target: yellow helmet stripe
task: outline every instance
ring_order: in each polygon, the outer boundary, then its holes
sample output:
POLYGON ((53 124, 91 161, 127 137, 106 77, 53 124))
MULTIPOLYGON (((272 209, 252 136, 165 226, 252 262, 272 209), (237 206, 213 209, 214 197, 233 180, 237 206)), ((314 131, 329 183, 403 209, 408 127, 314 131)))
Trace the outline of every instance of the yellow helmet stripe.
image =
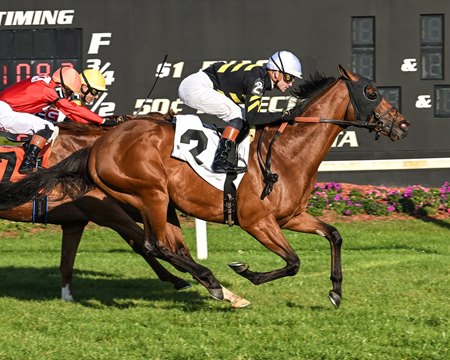
POLYGON ((232 64, 231 63, 229 64, 225 64, 220 67, 217 71, 218 73, 222 73, 226 71, 232 64))

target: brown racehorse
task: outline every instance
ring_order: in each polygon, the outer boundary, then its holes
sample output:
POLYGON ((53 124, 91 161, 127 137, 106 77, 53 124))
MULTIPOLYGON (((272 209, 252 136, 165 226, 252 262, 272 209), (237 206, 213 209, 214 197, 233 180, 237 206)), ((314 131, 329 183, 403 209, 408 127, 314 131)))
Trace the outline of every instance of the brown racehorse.
MULTIPOLYGON (((134 251, 142 255, 161 280, 171 282, 177 290, 191 286, 187 282, 175 276, 162 267, 156 259, 143 251, 143 245, 144 233, 141 227, 137 225, 135 221, 140 221, 139 213, 129 207, 125 207, 113 200, 97 189, 90 192, 83 197, 74 201, 69 198, 55 200, 53 196, 49 196, 47 223, 61 225, 62 231, 62 246, 60 266, 62 290, 62 299, 73 302, 72 287, 72 280, 75 257, 84 230, 89 221, 108 227, 118 232, 127 243, 132 247, 134 251)), ((49 164, 54 165, 77 150, 90 145, 101 136, 107 133, 111 128, 88 125, 82 125, 71 122, 57 124, 60 133, 53 144, 52 152, 49 159, 49 164)), ((24 222, 32 222, 32 202, 30 202, 15 208, 0 212, 0 218, 13 221, 24 222)), ((152 113, 151 118, 164 118, 162 114, 152 113)))
MULTIPOLYGON (((259 167, 256 141, 251 145, 247 171, 237 190, 237 216, 240 227, 285 261, 286 265, 282 268, 266 272, 254 272, 245 263, 231 263, 231 268, 255 284, 262 284, 282 277, 295 275, 300 267, 300 259, 282 233, 282 229, 286 229, 323 236, 329 241, 331 249, 331 273, 332 289, 328 296, 337 309, 342 298, 341 237, 336 228, 317 219, 306 212, 308 199, 315 183, 318 168, 343 126, 351 125, 366 127, 395 141, 403 138, 407 135, 409 124, 402 115, 383 98, 372 83, 340 66, 340 79, 316 77, 301 86, 297 95, 302 99, 297 106, 303 113, 296 121, 319 121, 318 117, 329 119, 327 124, 299 123, 287 127, 273 147, 271 163, 279 178, 271 193, 261 201, 261 195, 265 187, 263 175, 259 167)), ((27 199, 38 191, 45 193, 58 184, 63 193, 79 196, 95 185, 112 197, 139 210, 143 220, 147 251, 154 256, 168 261, 180 270, 188 272, 209 290, 211 295, 220 300, 228 296, 209 269, 196 263, 191 257, 178 227, 177 236, 167 236, 168 219, 167 209, 173 206, 185 213, 207 221, 222 223, 224 218, 223 193, 199 178, 188 164, 171 158, 174 135, 172 124, 162 121, 128 121, 97 140, 90 149, 81 150, 54 167, 29 176, 18 185, 0 187, 0 195, 7 207, 27 199)), ((270 140, 277 130, 275 126, 257 129, 256 138, 266 134, 261 149, 267 152, 270 140)))

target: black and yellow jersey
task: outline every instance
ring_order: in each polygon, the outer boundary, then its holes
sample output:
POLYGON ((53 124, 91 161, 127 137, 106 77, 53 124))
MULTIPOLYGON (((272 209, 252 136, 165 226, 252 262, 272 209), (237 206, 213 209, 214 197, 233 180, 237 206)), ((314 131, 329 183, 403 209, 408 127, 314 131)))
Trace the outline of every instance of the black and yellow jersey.
POLYGON ((203 70, 211 78, 215 90, 225 95, 237 104, 244 104, 245 108, 245 120, 251 125, 257 125, 280 121, 282 114, 281 112, 271 113, 260 113, 261 104, 261 100, 266 90, 272 90, 272 83, 265 67, 256 64, 248 63, 236 63, 232 64, 223 62, 218 62, 203 70))

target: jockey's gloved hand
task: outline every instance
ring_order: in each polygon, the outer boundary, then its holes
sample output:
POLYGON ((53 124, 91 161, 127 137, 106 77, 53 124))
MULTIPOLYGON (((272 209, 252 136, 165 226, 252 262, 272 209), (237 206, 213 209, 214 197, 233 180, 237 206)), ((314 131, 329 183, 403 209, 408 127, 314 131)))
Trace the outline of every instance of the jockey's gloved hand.
POLYGON ((133 117, 126 115, 121 115, 119 116, 113 116, 113 118, 115 118, 118 124, 125 122, 131 119, 133 117))
POLYGON ((114 126, 118 125, 118 123, 116 119, 112 117, 108 117, 110 118, 104 118, 104 119, 101 125, 106 126, 114 126))
POLYGON ((295 124, 295 118, 299 116, 300 114, 300 109, 295 107, 291 109, 283 111, 282 120, 283 122, 287 122, 291 125, 295 124))
POLYGON ((127 115, 121 115, 119 116, 112 116, 104 119, 103 123, 101 124, 104 126, 114 126, 122 123, 130 119, 129 118, 127 115))

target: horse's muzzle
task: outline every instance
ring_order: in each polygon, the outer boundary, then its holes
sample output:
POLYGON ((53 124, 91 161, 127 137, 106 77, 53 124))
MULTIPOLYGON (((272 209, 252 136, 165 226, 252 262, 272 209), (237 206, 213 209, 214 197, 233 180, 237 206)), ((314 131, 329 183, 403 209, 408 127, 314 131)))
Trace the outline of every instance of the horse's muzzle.
POLYGON ((399 122, 398 123, 394 128, 390 135, 391 140, 395 141, 398 140, 405 138, 407 135, 409 130, 410 124, 406 119, 404 119, 399 122))
POLYGON ((400 122, 399 127, 403 134, 402 138, 403 138, 408 134, 409 126, 410 128, 410 123, 405 119, 404 120, 400 122))

